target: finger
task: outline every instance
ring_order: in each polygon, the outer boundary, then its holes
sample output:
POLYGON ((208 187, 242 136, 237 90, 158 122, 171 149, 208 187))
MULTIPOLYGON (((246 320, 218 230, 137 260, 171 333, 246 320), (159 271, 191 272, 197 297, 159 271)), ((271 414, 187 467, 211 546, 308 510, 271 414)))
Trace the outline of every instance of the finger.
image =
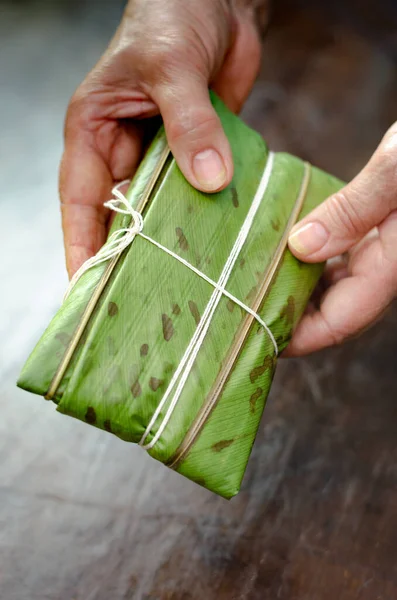
POLYGON ((330 289, 320 309, 313 314, 305 315, 299 324, 287 349, 285 355, 290 357, 304 355, 338 344, 361 331, 380 316, 389 304, 392 298, 384 295, 375 297, 367 286, 371 284, 358 277, 352 277, 340 281, 334 287, 330 289))
MULTIPOLYGON (((394 210, 385 220, 385 221, 378 226, 378 231, 381 247, 382 245, 382 252, 383 258, 390 270, 392 277, 393 275, 397 278, 397 210, 394 210)), ((397 289, 397 282, 396 287, 397 289)))
POLYGON ((319 311, 304 316, 298 326, 289 345, 282 356, 293 357, 309 354, 327 347, 339 344, 364 330, 370 325, 375 323, 383 314, 393 299, 393 295, 383 293, 375 297, 369 289, 363 290, 370 282, 364 283, 361 278, 349 278, 341 281, 330 290, 327 297, 319 311))
POLYGON ((152 95, 159 107, 163 119, 170 148, 181 170, 189 182, 198 189, 207 192, 215 192, 224 188, 231 181, 233 173, 233 164, 230 146, 222 127, 221 123, 210 101, 207 81, 200 74, 179 72, 175 80, 166 84, 162 83, 152 91, 152 95))
POLYGON ((344 256, 338 256, 328 260, 324 270, 323 277, 327 285, 328 286, 336 283, 340 280, 349 276, 348 261, 344 256))
POLYGON ((391 211, 397 207, 397 140, 397 123, 388 132, 368 164, 356 178, 339 192, 330 197, 293 228, 289 240, 289 246, 292 252, 299 258, 307 262, 320 262, 344 252, 350 248, 369 231, 383 221, 391 211))
POLYGON ((240 9, 238 17, 235 22, 236 27, 235 32, 234 42, 230 50, 227 55, 220 71, 213 82, 212 87, 216 93, 220 96, 231 110, 236 113, 240 112, 252 88, 259 71, 261 58, 261 45, 258 31, 254 23, 252 13, 252 9, 240 9))
POLYGON ((131 177, 140 158, 141 148, 142 126, 125 119, 120 121, 97 119, 91 117, 91 99, 76 96, 77 100, 71 100, 65 125, 65 148, 60 169, 60 192, 66 263, 69 276, 73 275, 83 262, 95 254, 106 240, 108 211, 103 204, 109 197, 114 181, 131 177))
POLYGON ((118 181, 132 178, 140 161, 142 153, 142 143, 144 135, 144 123, 136 123, 126 119, 126 120, 119 122, 116 135, 113 142, 109 158, 109 167, 114 181, 118 181))
POLYGON ((338 344, 350 337, 356 335, 371 324, 377 321, 397 295, 397 212, 396 217, 391 216, 379 227, 379 236, 371 245, 364 248, 354 275, 340 280, 327 291, 317 312, 303 317, 296 330, 285 354, 289 356, 296 356, 313 352, 332 345, 338 344), (390 252, 389 256, 384 252, 390 252))
POLYGON ((83 144, 67 144, 61 163, 60 174, 60 188, 62 219, 67 270, 70 277, 76 272, 83 262, 95 254, 106 240, 106 223, 108 211, 103 207, 103 202, 107 199, 112 185, 113 179, 109 169, 100 155, 90 147, 83 144))

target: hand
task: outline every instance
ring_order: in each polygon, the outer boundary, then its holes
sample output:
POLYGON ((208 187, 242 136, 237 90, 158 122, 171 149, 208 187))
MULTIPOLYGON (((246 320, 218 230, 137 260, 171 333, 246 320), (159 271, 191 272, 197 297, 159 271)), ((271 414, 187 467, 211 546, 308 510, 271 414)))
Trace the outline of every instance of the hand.
POLYGON ((377 320, 397 295, 397 122, 389 129, 376 152, 362 172, 340 192, 329 198, 294 227, 289 238, 289 247, 298 258, 306 262, 318 262, 332 259, 326 267, 325 278, 330 286, 321 299, 319 309, 310 311, 302 319, 285 354, 291 356, 306 354, 340 342, 359 333, 377 320))
POLYGON ((103 206, 115 181, 131 177, 140 159, 143 128, 142 119, 162 114, 170 148, 186 178, 200 190, 212 192, 222 189, 230 182, 233 172, 231 150, 219 120, 209 100, 208 89, 209 83, 232 110, 237 112, 245 101, 256 77, 260 61, 260 43, 250 6, 227 0, 131 0, 116 35, 101 60, 76 91, 70 103, 65 124, 65 148, 60 171, 60 189, 67 268, 70 277, 83 262, 97 252, 106 239, 108 212, 103 206))

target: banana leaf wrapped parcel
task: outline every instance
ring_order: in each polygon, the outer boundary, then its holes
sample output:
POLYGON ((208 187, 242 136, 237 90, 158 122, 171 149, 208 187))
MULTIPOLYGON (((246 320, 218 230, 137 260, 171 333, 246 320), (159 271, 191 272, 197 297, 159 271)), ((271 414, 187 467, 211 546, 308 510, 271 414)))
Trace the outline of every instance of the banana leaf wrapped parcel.
POLYGON ((288 234, 295 222, 343 185, 339 180, 289 154, 269 152, 263 138, 230 112, 215 95, 211 97, 232 147, 235 171, 232 183, 220 193, 207 194, 197 191, 186 181, 169 151, 163 128, 154 139, 124 197, 120 193, 111 206, 118 211, 107 242, 91 265, 86 266, 23 368, 17 385, 57 403, 57 410, 105 430, 129 442, 140 444, 151 456, 199 484, 228 499, 238 493, 275 371, 277 358, 288 343, 322 271, 322 265, 300 263, 287 249, 288 234))

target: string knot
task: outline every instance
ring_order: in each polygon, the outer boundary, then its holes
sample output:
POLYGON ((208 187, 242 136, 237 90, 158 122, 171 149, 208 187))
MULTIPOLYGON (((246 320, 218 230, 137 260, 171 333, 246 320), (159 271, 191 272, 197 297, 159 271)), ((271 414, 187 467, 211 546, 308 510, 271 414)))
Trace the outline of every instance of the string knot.
POLYGON ((131 182, 129 180, 125 180, 115 186, 112 191, 113 198, 104 203, 105 207, 110 209, 115 212, 126 215, 131 216, 131 225, 127 228, 118 231, 124 231, 133 236, 139 234, 143 229, 143 220, 142 215, 131 206, 125 196, 120 190, 121 187, 131 182))
POLYGON ((73 288, 82 275, 91 268, 109 260, 116 256, 120 255, 131 243, 135 236, 140 234, 143 229, 143 219, 141 214, 132 207, 120 189, 123 186, 131 182, 129 180, 125 180, 116 185, 112 190, 114 198, 104 203, 104 206, 117 213, 130 216, 131 218, 131 224, 127 227, 121 228, 115 231, 111 234, 103 247, 98 251, 96 255, 85 261, 72 278, 66 291, 64 298, 64 302, 73 288))

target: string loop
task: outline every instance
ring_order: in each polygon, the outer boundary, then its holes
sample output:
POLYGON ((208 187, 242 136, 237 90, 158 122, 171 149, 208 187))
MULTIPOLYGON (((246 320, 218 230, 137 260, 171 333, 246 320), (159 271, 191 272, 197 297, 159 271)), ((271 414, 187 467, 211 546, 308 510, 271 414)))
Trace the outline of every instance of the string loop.
POLYGON ((120 189, 124 185, 128 184, 131 180, 124 180, 116 185, 112 190, 113 198, 104 203, 104 206, 117 213, 130 216, 131 218, 131 226, 122 228, 115 231, 111 234, 102 248, 92 257, 83 263, 71 279, 68 287, 64 296, 64 301, 66 300, 77 282, 85 272, 101 263, 105 262, 122 253, 131 243, 135 236, 139 234, 143 228, 143 219, 141 214, 132 207, 120 189))

